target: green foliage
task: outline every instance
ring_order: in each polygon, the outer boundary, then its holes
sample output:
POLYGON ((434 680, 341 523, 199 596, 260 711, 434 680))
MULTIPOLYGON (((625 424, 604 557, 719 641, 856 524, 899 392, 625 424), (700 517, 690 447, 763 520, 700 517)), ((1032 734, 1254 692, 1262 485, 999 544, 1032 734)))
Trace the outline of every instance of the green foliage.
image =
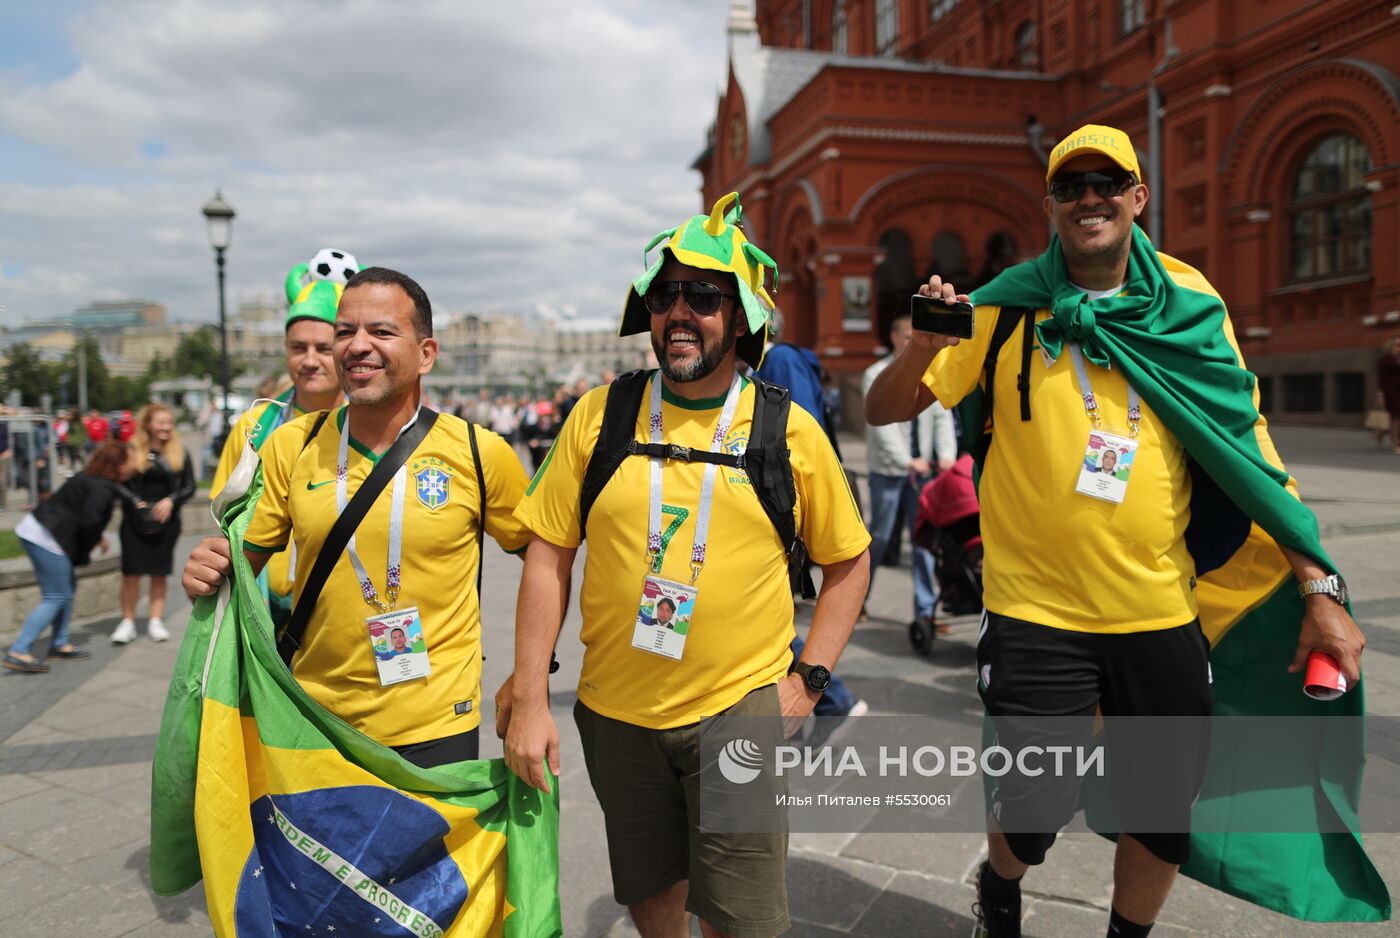
POLYGON ((19 390, 22 406, 38 406, 43 394, 54 395, 56 400, 60 382, 60 365, 43 361, 39 352, 26 342, 12 346, 9 350, 8 359, 0 375, 0 383, 5 394, 19 390))
POLYGON ((24 551, 17 535, 11 530, 0 530, 0 559, 6 559, 23 555, 24 551))
MULTIPOLYGON (((220 379, 220 346, 217 329, 212 326, 204 326, 182 337, 170 362, 161 362, 162 377, 208 377, 217 383, 220 379)), ((229 380, 236 378, 244 370, 238 360, 230 359, 229 380)))

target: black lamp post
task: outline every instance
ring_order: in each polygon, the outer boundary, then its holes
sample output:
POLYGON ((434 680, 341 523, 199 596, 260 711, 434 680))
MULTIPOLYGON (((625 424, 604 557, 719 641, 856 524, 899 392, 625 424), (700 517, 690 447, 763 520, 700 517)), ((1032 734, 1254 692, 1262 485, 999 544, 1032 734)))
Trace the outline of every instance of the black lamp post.
POLYGON ((222 432, 226 435, 231 426, 229 406, 230 384, 227 342, 225 285, 225 264, 224 253, 230 244, 232 223, 236 212, 222 197, 218 189, 214 198, 203 207, 202 211, 207 221, 209 243, 215 251, 218 283, 221 387, 223 394, 222 409, 222 432))

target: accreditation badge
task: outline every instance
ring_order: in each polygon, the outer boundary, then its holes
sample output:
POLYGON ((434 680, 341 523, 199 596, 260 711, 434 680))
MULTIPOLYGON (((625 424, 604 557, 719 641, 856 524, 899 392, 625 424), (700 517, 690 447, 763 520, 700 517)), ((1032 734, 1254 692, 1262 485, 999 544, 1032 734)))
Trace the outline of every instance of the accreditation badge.
POLYGON ((430 672, 429 657, 421 618, 416 606, 374 615, 367 618, 368 634, 375 658, 381 685, 387 686, 428 676, 430 672))
POLYGON ((1091 431, 1076 484, 1076 492, 1113 503, 1123 503, 1139 441, 1128 436, 1096 430, 1091 431))
POLYGON ((691 585, 647 575, 635 623, 632 647, 678 661, 682 659, 684 649, 697 597, 697 590, 691 585))

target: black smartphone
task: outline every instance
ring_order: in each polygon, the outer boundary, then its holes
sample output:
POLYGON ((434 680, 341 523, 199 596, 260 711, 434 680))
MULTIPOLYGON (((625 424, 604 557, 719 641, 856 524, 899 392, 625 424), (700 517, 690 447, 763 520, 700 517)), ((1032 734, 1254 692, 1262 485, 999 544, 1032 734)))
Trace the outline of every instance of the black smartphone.
POLYGON ((971 340, 974 336, 974 308, 970 303, 948 302, 943 299, 916 294, 911 297, 911 325, 915 330, 971 340))

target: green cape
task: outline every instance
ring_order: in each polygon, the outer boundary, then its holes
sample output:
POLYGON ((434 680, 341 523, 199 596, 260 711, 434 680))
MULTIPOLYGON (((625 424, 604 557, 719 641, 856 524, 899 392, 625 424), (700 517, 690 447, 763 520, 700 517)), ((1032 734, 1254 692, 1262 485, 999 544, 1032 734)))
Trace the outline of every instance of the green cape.
MULTIPOLYGON (((1280 544, 1313 558, 1330 571, 1337 572, 1321 543, 1315 515, 1297 498, 1258 409, 1256 380, 1241 358, 1223 301, 1196 270, 1156 251, 1145 233, 1134 227, 1124 292, 1093 301, 1069 280, 1057 237, 1039 258, 1010 268, 972 295, 977 306, 1045 308, 1053 314, 1035 327, 1045 353, 1056 358, 1067 341, 1079 342, 1087 359, 1103 367, 1119 368, 1158 418, 1181 441, 1192 463, 1192 517, 1185 537, 1196 564, 1201 625, 1210 641, 1216 716, 1343 717, 1347 720, 1299 720, 1296 754, 1280 775, 1278 754, 1221 733, 1215 737, 1208 774, 1193 815, 1192 858, 1181 871, 1209 885, 1300 919, 1374 921, 1390 918, 1389 891, 1361 846, 1357 818, 1364 755, 1364 689, 1361 683, 1334 702, 1317 702, 1303 695, 1300 676, 1285 672, 1295 649, 1304 608, 1280 544), (1223 833, 1232 818, 1320 818, 1320 826, 1354 833, 1223 833)), ((959 407, 969 437, 985 425, 980 388, 959 407)))

